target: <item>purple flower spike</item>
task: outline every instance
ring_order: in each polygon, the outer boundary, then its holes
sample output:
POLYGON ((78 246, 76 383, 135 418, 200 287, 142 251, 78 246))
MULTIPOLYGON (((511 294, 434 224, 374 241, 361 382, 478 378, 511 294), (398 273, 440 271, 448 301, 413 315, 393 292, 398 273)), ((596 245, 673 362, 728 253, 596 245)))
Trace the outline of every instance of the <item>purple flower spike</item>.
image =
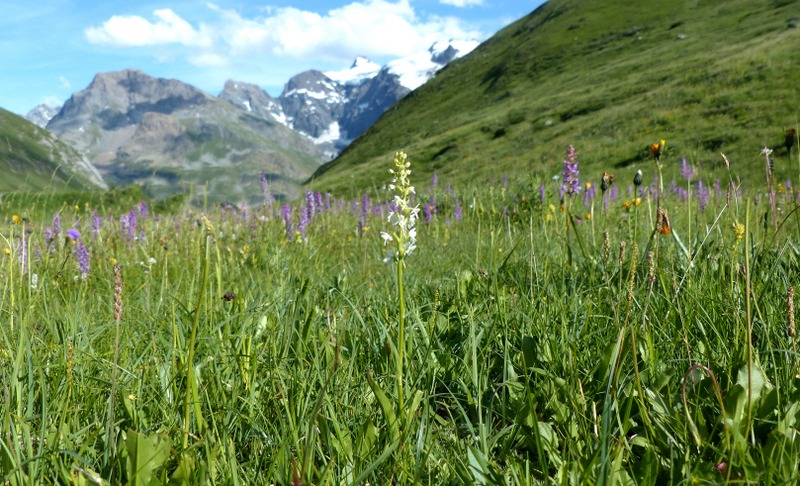
POLYGON ((691 180, 694 175, 694 170, 693 166, 688 163, 685 157, 681 157, 681 174, 687 181, 691 180))
POLYGON ((580 182, 578 178, 579 172, 578 167, 578 163, 575 149, 573 145, 569 145, 563 164, 562 175, 563 176, 561 188, 565 196, 572 196, 578 194, 580 191, 580 182))
POLYGON ((90 269, 90 255, 88 250, 83 242, 78 242, 75 251, 75 256, 77 260, 78 268, 81 278, 84 279, 88 276, 90 269))

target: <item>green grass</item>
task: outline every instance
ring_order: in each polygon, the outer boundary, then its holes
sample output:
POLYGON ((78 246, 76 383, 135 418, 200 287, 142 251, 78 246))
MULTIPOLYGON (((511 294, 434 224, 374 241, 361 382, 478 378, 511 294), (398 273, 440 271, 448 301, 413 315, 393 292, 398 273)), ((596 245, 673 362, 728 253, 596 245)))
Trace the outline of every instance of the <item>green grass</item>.
MULTIPOLYGON (((572 142, 583 155, 584 173, 619 172, 627 179, 639 169, 647 169, 648 145, 664 137, 676 157, 685 156, 711 174, 722 174, 721 152, 727 154, 745 180, 760 176, 757 145, 782 148, 784 129, 797 125, 799 75, 793 61, 800 30, 787 27, 797 11, 798 3, 767 0, 657 2, 550 0, 534 13, 506 27, 463 59, 457 60, 390 110, 336 160, 320 168, 309 183, 311 188, 354 195, 383 183, 383 163, 399 148, 413 154, 417 172, 423 180, 436 173, 458 184, 507 172, 513 177, 550 177, 558 172, 564 148, 572 142)), ((790 164, 784 152, 778 153, 777 173, 782 177, 800 178, 796 164, 790 164)))
POLYGON ((39 192, 46 188, 57 192, 81 190, 95 187, 72 168, 80 156, 75 151, 43 129, 8 111, 0 109, 0 169, 5 174, 0 183, 0 194, 15 191, 34 191, 39 192))
MULTIPOLYGON (((586 208, 579 197, 560 207, 557 182, 545 181, 545 201, 535 198, 539 182, 512 179, 508 186, 479 179, 444 192, 448 178, 440 177, 436 189, 415 177, 419 204, 435 197, 436 215, 418 222, 418 248, 406 257, 402 274, 383 262, 386 250, 381 240, 390 192, 379 193, 359 228, 359 201, 337 200, 313 216, 304 237, 288 236, 278 208, 253 208, 247 216, 217 207, 204 213, 180 207, 152 208, 144 219, 134 193, 111 199, 40 200, 23 195, 2 201, 4 253, 0 262, 0 353, 3 402, 0 474, 7 484, 97 483, 178 484, 471 484, 585 484, 711 482, 792 483, 800 479, 800 356, 789 333, 787 293, 798 282, 800 215, 794 190, 776 189, 775 224, 767 192, 712 193, 707 208, 700 210, 694 182, 688 203, 669 190, 659 203, 670 217, 671 234, 655 233, 658 202, 647 194, 638 201, 625 196, 626 182, 617 181, 620 197, 605 210, 600 195, 586 208), (91 255, 91 270, 80 279, 73 245, 63 237, 74 220, 91 255), (44 237, 54 210, 59 210, 63 233, 48 244, 44 237), (121 265, 121 314, 115 311, 114 263, 121 265), (139 215, 134 240, 119 223, 132 210, 139 215), (405 321, 405 359, 397 360, 399 320, 405 321), (19 246, 24 231, 29 245, 23 274, 19 246), (104 218, 96 240, 91 229, 94 209, 104 218), (403 280, 404 309, 398 304, 397 274, 403 280), (24 215, 28 221, 14 225, 13 214, 24 215), (456 220, 456 200, 464 217, 456 220)), ((296 225, 303 205, 291 207, 296 225)))

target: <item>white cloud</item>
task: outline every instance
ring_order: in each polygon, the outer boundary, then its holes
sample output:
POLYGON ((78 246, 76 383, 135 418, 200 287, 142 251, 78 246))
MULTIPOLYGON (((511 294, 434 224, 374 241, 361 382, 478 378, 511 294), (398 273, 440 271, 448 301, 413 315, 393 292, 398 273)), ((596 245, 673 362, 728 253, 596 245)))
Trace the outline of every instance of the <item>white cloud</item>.
POLYGON ((461 8, 471 6, 476 6, 483 5, 484 0, 440 0, 441 4, 453 6, 461 8))
POLYGON ((170 9, 162 9, 154 11, 155 23, 139 16, 119 15, 113 16, 98 27, 87 28, 84 32, 90 43, 118 47, 138 47, 174 44, 196 47, 210 46, 213 42, 209 31, 203 26, 197 29, 170 9))
POLYGON ((58 78, 60 86, 65 89, 69 89, 73 88, 71 83, 65 76, 61 75, 58 78))
MULTIPOLYGON (((454 17, 439 17, 419 18, 409 0, 359 0, 323 13, 319 13, 292 7, 265 9, 260 17, 245 18, 235 11, 223 9, 213 4, 206 4, 215 18, 194 26, 169 9, 154 11, 154 22, 138 16, 114 16, 97 26, 86 29, 85 34, 89 42, 100 45, 134 47, 176 45, 193 48, 184 54, 188 61, 199 67, 217 67, 230 64, 259 62, 267 63, 277 58, 323 61, 350 62, 357 54, 377 58, 390 58, 404 56, 427 48, 435 41, 451 39, 483 39, 485 34, 454 17)), ((474 4, 477 0, 441 0, 463 4, 474 4)))

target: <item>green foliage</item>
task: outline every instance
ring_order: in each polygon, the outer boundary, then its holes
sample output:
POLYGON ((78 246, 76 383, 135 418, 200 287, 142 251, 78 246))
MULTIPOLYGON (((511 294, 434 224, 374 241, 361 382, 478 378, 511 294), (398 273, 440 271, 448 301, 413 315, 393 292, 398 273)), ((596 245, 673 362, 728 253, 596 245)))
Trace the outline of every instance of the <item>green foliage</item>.
POLYGON ((284 208, 294 227, 288 233, 279 208, 210 207, 205 211, 180 206, 139 211, 140 190, 66 197, 19 195, 3 200, 0 234, 0 378, 2 385, 0 477, 7 484, 322 484, 586 484, 710 482, 793 483, 800 480, 800 358, 790 327, 789 288, 798 285, 800 212, 795 189, 782 185, 764 193, 721 186, 701 208, 696 181, 674 183, 691 191, 687 198, 668 188, 658 201, 650 189, 626 197, 622 180, 597 196, 560 201, 558 182, 512 179, 508 184, 476 180, 472 186, 448 186, 442 177, 436 186, 416 183, 417 246, 400 273, 386 263, 381 231, 393 231, 386 217, 393 191, 382 191, 372 200, 338 200, 284 208), (74 225, 91 254, 91 270, 82 278, 75 245, 63 236, 74 225), (113 267, 117 263, 122 273, 118 348, 113 267), (54 213, 59 212, 62 234, 48 241, 54 213), (404 360, 398 360, 401 321, 405 328, 404 360), (97 234, 92 230, 94 211, 103 219, 97 234), (131 231, 131 210, 138 221, 131 231))
POLYGON ((0 108, 0 170, 5 174, 0 183, 0 193, 15 191, 41 191, 46 189, 55 192, 61 192, 91 189, 95 186, 73 168, 80 157, 76 151, 57 139, 48 132, 20 117, 0 108))
MULTIPOLYGON (((638 169, 647 167, 648 145, 666 138, 677 159, 684 155, 700 163, 707 172, 721 175, 724 168, 719 152, 726 153, 746 181, 761 174, 755 144, 782 147, 784 130, 797 124, 799 73, 793 61, 800 30, 786 27, 796 15, 798 3, 769 0, 704 1, 684 0, 672 2, 607 0, 601 1, 550 0, 530 15, 506 27, 465 58, 457 60, 395 106, 333 162, 322 166, 308 184, 316 190, 355 195, 384 183, 384 161, 400 148, 414 155, 415 173, 424 180, 435 172, 457 184, 506 172, 514 179, 532 173, 544 179, 558 173, 564 148, 571 143, 584 155, 583 168, 588 173, 617 172, 628 181, 638 169)), ((784 151, 776 151, 776 173, 779 178, 797 177, 796 164, 791 164, 784 151)), ((674 175, 675 166, 666 168, 668 177, 674 175)))

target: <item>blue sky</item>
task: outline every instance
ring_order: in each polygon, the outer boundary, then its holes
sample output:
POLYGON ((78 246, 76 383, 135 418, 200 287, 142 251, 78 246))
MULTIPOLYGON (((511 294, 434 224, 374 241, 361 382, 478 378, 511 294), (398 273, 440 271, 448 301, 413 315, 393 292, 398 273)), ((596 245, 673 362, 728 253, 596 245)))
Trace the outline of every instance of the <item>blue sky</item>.
POLYGON ((485 40, 502 27, 536 9, 544 0, 309 0, 305 1, 269 0, 258 2, 239 0, 140 2, 116 0, 38 0, 34 2, 4 2, 0 24, 0 107, 22 115, 41 102, 62 103, 74 92, 86 88, 96 73, 131 68, 139 69, 151 75, 186 81, 216 96, 228 78, 258 84, 276 97, 291 76, 307 69, 336 70, 347 68, 358 54, 380 63, 425 49, 437 40, 458 39, 485 40))

